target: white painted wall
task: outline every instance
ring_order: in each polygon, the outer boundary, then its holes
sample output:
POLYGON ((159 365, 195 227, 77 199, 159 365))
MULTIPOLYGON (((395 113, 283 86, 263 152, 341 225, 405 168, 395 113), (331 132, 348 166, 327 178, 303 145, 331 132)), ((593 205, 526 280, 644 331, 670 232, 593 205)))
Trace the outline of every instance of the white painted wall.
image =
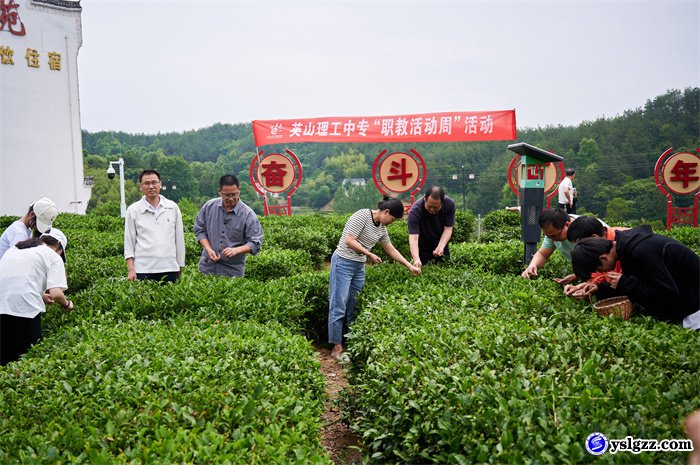
POLYGON ((6 25, 0 32, 0 46, 13 50, 13 64, 0 64, 0 215, 23 215, 32 201, 47 196, 55 202, 60 212, 85 213, 90 195, 90 188, 83 185, 82 148, 78 85, 77 55, 82 43, 80 1, 60 0, 14 0, 19 18, 27 33, 23 36, 13 35, 6 25), (51 70, 49 66, 49 52, 61 53, 61 70, 51 70), (39 68, 30 67, 26 57, 27 49, 35 49, 39 54, 39 68))

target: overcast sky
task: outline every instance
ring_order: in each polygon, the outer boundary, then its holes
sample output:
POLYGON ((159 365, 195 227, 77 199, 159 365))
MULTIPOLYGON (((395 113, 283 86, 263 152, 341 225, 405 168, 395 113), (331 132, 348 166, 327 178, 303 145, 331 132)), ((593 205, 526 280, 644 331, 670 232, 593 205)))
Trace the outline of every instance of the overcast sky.
POLYGON ((82 127, 88 131, 120 130, 139 134, 197 129, 217 123, 249 122, 254 119, 277 119, 331 116, 367 116, 441 112, 515 109, 518 128, 561 124, 575 125, 601 117, 612 117, 639 106, 668 90, 700 85, 700 1, 587 1, 319 2, 255 2, 186 0, 138 1, 81 0, 83 44, 78 57, 82 127))

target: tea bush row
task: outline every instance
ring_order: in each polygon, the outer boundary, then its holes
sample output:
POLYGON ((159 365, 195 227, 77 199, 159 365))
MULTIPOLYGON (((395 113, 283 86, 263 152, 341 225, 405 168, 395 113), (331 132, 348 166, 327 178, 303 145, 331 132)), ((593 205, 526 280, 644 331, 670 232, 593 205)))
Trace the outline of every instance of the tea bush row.
POLYGON ((520 240, 521 236, 521 217, 519 213, 502 210, 494 210, 484 216, 482 222, 482 232, 480 238, 480 242, 488 243, 515 240, 520 240))
MULTIPOLYGON (((524 246, 522 242, 515 240, 480 243, 462 243, 451 246, 451 255, 450 266, 465 269, 486 271, 499 274, 518 275, 525 269, 524 258, 524 246)), ((547 262, 544 267, 538 270, 538 275, 543 278, 563 277, 572 272, 571 264, 559 253, 554 253, 547 262)))
POLYGON ((552 282, 442 267, 426 268, 424 275, 413 280, 387 266, 382 273, 371 269, 349 344, 352 358, 351 389, 345 398, 353 428, 367 447, 366 459, 373 463, 637 463, 685 463, 687 454, 675 452, 592 456, 583 449, 586 437, 597 430, 610 438, 684 438, 682 419, 700 404, 700 361, 695 355, 700 349, 700 334, 639 316, 627 321, 600 318, 585 304, 562 297, 559 287, 552 282))
POLYGON ((329 464, 319 440, 324 382, 311 348, 304 338, 293 334, 278 323, 235 322, 206 319, 196 320, 179 317, 169 321, 129 321, 97 320, 60 331, 32 348, 22 360, 0 371, 0 404, 4 413, 0 418, 0 463, 83 463, 87 464, 138 463, 203 463, 266 464, 270 463, 329 464))
MULTIPOLYGON (((47 331, 53 331, 62 326, 74 324, 76 320, 89 322, 95 319, 107 318, 117 321, 146 320, 165 320, 183 316, 196 319, 204 317, 231 320, 254 320, 260 322, 280 322, 300 333, 304 331, 307 311, 305 290, 301 287, 293 288, 282 280, 263 281, 248 279, 234 279, 223 277, 201 275, 196 269, 189 267, 176 283, 163 285, 152 281, 128 281, 125 277, 98 279, 93 285, 71 297, 77 309, 72 313, 49 311, 43 321, 47 331)), ((296 278, 303 282, 303 274, 296 278)))

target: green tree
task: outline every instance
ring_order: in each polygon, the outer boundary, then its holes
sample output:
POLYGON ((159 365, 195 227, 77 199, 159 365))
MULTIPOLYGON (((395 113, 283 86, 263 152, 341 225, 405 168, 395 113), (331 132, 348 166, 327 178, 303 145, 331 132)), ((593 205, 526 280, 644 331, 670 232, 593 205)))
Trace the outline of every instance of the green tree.
POLYGON ((590 138, 582 138, 579 145, 578 157, 580 162, 582 166, 586 166, 597 162, 599 157, 600 151, 597 143, 594 139, 590 138))
POLYGON ((309 178, 304 178, 300 187, 294 195, 294 200, 295 204, 307 206, 315 208, 319 208, 325 205, 332 199, 336 189, 337 184, 335 183, 332 175, 322 171, 317 171, 313 177, 309 178))
POLYGON ((620 188, 619 193, 620 197, 628 201, 630 206, 630 210, 626 219, 629 220, 643 220, 647 221, 656 220, 665 220, 666 212, 666 199, 657 188, 653 177, 639 179, 626 183, 620 188))
POLYGON ((622 198, 616 197, 608 202, 606 210, 606 214, 605 218, 613 222, 623 222, 629 219, 630 209, 631 211, 630 204, 632 203, 622 198))
POLYGON ((199 187, 199 195, 205 199, 211 198, 217 196, 218 182, 221 175, 218 172, 217 165, 211 162, 193 162, 191 165, 193 177, 198 181, 199 187))
POLYGON ((343 186, 335 192, 333 206, 333 211, 340 214, 352 213, 363 208, 375 208, 377 203, 381 200, 382 197, 373 184, 369 183, 364 186, 343 186))
MULTIPOLYGON (((250 165, 255 155, 251 152, 241 153, 237 153, 233 151, 219 157, 216 162, 216 168, 219 173, 219 177, 226 174, 232 174, 237 176, 240 180, 247 179, 249 175, 250 165)), ((218 182, 218 176, 217 178, 217 184, 218 182)))
POLYGON ((366 179, 371 177, 370 167, 366 160, 364 155, 355 151, 351 148, 346 153, 342 153, 338 155, 326 158, 323 162, 322 170, 325 172, 332 175, 336 182, 342 182, 343 179, 360 178, 366 179))
POLYGON ((160 171, 163 189, 162 194, 168 198, 176 202, 185 197, 193 198, 198 196, 199 192, 199 186, 197 180, 193 177, 191 165, 181 157, 177 156, 165 157, 160 166, 160 171))

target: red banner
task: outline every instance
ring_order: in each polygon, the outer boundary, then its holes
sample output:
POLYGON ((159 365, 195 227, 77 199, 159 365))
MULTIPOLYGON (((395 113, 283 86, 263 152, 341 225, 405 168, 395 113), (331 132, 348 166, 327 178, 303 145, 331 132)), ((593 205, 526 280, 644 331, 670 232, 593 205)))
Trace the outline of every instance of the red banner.
POLYGON ((377 143, 396 142, 439 142, 516 140, 515 110, 500 111, 456 112, 386 116, 336 117, 278 120, 256 120, 252 122, 255 143, 258 147, 273 144, 282 144, 302 142, 365 142, 377 143))

